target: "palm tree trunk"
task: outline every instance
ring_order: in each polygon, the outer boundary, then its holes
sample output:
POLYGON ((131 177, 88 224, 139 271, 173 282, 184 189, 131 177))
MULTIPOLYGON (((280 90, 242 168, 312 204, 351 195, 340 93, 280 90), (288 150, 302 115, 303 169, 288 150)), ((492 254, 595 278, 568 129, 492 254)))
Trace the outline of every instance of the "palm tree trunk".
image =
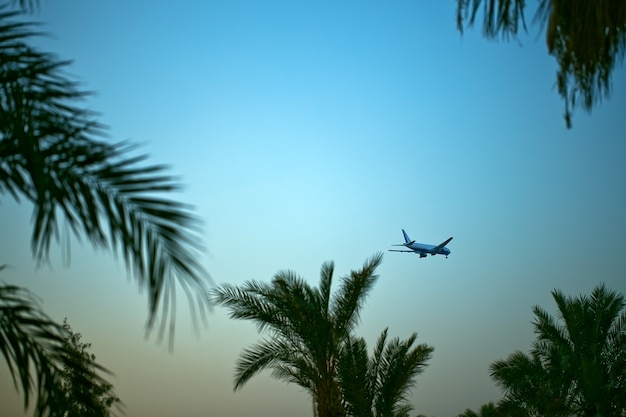
POLYGON ((318 388, 316 402, 317 409, 315 413, 316 417, 345 417, 345 411, 342 402, 341 390, 337 381, 333 378, 327 378, 320 381, 318 388))

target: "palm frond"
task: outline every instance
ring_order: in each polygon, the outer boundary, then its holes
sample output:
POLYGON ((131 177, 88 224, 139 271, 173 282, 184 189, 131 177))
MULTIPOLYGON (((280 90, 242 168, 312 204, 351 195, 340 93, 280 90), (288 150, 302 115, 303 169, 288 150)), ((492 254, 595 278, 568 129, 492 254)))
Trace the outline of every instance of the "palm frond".
POLYGON ((278 340, 269 340, 265 339, 250 347, 245 349, 238 359, 236 364, 235 373, 235 382, 234 389, 238 390, 252 377, 263 370, 269 368, 285 353, 286 347, 278 340))
POLYGON ((27 13, 31 13, 37 10, 39 6, 39 0, 12 0, 11 4, 14 6, 18 4, 22 11, 27 13))
POLYGON ((375 392, 380 392, 382 388, 382 382, 380 377, 382 373, 381 369, 384 367, 384 362, 383 364, 385 348, 387 344, 388 328, 385 328, 381 333, 378 339, 372 355, 369 372, 371 384, 371 389, 375 392))
POLYGON ((331 297, 331 290, 333 278, 334 270, 334 262, 327 262, 322 265, 320 273, 320 282, 319 286, 320 298, 322 305, 322 310, 328 313, 329 312, 331 297))
POLYGON ((524 391, 528 389, 528 384, 534 380, 538 381, 543 369, 541 362, 538 356, 534 355, 532 357, 520 351, 516 351, 505 360, 497 360, 490 365, 490 375, 507 393, 512 392, 524 391))
POLYGON ((480 417, 480 415, 475 411, 470 409, 466 409, 463 413, 460 414, 456 417, 480 417))
POLYGON ((616 317, 609 330, 607 334, 607 345, 610 346, 612 351, 621 351, 622 354, 626 355, 626 349, 623 347, 626 346, 626 310, 625 310, 616 317))
POLYGON ((368 417, 373 417, 373 394, 372 383, 370 375, 370 362, 368 356, 366 341, 362 338, 357 338, 349 341, 343 349, 341 355, 339 363, 339 376, 343 393, 344 405, 347 415, 351 416, 368 417))
POLYGON ((416 376, 423 372, 427 362, 432 356, 433 348, 425 344, 414 346, 417 336, 416 332, 407 339, 402 341, 398 338, 387 339, 388 329, 384 329, 378 339, 371 358, 368 359, 366 342, 361 338, 350 339, 343 348, 340 360, 339 373, 345 404, 345 408, 349 416, 399 416, 406 416, 412 410, 412 406, 407 402, 410 390, 416 383, 416 376))
MULTIPOLYGON (((486 37, 490 38, 494 38, 500 35, 504 38, 515 37, 519 31, 520 25, 526 31, 526 26, 524 14, 525 4, 525 0, 500 0, 498 1, 485 1, 483 7, 483 32, 486 37)), ((456 18, 458 30, 462 33, 466 22, 469 27, 474 25, 482 0, 457 0, 456 18)))
POLYGON ((558 324, 550 314, 539 306, 534 306, 532 310, 535 317, 533 324, 538 341, 544 341, 548 343, 548 346, 557 346, 562 350, 567 350, 571 351, 572 347, 567 328, 566 328, 558 324))
POLYGON ((481 417, 496 417, 500 415, 498 408, 495 403, 491 402, 482 405, 479 410, 479 413, 481 417))
POLYGON ((339 343, 332 320, 328 313, 327 304, 322 295, 320 289, 311 287, 304 279, 289 271, 277 273, 272 282, 272 286, 276 289, 272 293, 271 302, 280 313, 285 325, 279 329, 275 329, 279 335, 304 357, 308 358, 314 362, 320 375, 325 375, 331 371, 333 358, 337 351, 339 343))
POLYGON ((273 304, 268 301, 267 296, 271 293, 272 289, 269 284, 256 281, 248 281, 241 287, 236 286, 229 284, 224 284, 210 290, 211 300, 215 305, 221 305, 226 307, 230 310, 229 317, 233 319, 242 320, 250 320, 254 322, 259 332, 261 332, 268 328, 283 328, 286 324, 282 314, 273 304))
POLYGON ((375 403, 377 416, 392 415, 402 415, 412 409, 407 402, 407 396, 416 383, 416 376, 425 371, 426 363, 432 356, 433 348, 425 344, 422 344, 412 347, 417 338, 417 333, 413 333, 408 339, 402 341, 397 337, 390 340, 384 350, 382 365, 379 369, 380 375, 380 386, 375 403))
POLYGON ((52 240, 59 238, 59 221, 64 218, 77 239, 85 238, 95 246, 121 252, 125 263, 141 287, 147 287, 149 310, 147 332, 151 331, 158 320, 162 323, 159 338, 163 337, 165 323, 169 318, 171 330, 175 320, 174 291, 176 284, 182 285, 187 293, 196 294, 189 302, 204 318, 206 310, 210 308, 206 285, 208 274, 198 260, 203 247, 199 244, 200 222, 190 207, 164 196, 181 188, 176 179, 166 173, 166 165, 144 165, 145 155, 134 155, 135 145, 126 142, 110 143, 100 140, 105 130, 95 119, 95 114, 75 106, 89 93, 78 88, 78 84, 67 77, 63 72, 69 64, 53 55, 37 51, 26 43, 36 34, 31 23, 14 22, 15 12, 5 12, 0 14, 0 193, 24 197, 34 204, 32 244, 33 253, 39 263, 47 260, 52 240))
POLYGON ((331 309, 334 322, 338 325, 337 334, 349 334, 358 322, 360 315, 360 310, 364 303, 367 295, 377 281, 378 277, 375 272, 378 266, 382 263, 383 257, 383 253, 377 253, 367 260, 361 269, 356 271, 352 271, 349 276, 343 277, 341 286, 335 294, 331 302, 331 309))
POLYGON ((24 395, 24 404, 26 408, 29 404, 31 395, 34 389, 39 389, 37 396, 42 398, 45 394, 45 388, 50 386, 55 370, 55 366, 42 351, 46 347, 52 351, 59 349, 63 340, 60 332, 60 328, 45 315, 38 306, 38 302, 31 293, 20 287, 3 284, 0 288, 0 350, 4 357, 16 388, 21 388, 24 395), (35 376, 30 374, 34 367, 35 376))
POLYGON ((595 287, 589 299, 588 305, 591 315, 596 318, 594 326, 594 331, 598 340, 602 340, 609 344, 612 340, 611 336, 619 325, 620 312, 626 307, 626 301, 623 295, 609 290, 604 284, 595 287))
POLYGON ((272 365, 272 371, 271 376, 279 380, 282 380, 288 383, 294 383, 305 389, 314 397, 316 392, 316 387, 319 382, 319 375, 317 374, 315 365, 310 362, 303 356, 295 354, 288 358, 283 358, 283 360, 272 365))

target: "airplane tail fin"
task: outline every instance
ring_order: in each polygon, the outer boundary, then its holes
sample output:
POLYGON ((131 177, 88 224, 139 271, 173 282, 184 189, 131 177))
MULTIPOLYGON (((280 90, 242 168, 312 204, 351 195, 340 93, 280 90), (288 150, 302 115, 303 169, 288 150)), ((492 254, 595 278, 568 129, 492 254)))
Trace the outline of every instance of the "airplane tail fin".
POLYGON ((413 240, 411 240, 403 228, 402 230, 404 236, 405 242, 406 243, 400 244, 395 244, 391 246, 409 246, 416 242, 413 240))

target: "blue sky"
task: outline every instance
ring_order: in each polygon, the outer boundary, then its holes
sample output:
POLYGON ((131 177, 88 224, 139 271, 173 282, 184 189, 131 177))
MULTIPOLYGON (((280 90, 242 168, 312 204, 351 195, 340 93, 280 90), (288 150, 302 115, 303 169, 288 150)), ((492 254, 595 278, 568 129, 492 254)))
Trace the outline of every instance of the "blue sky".
MULTIPOLYGON (((113 140, 129 139, 142 143, 152 162, 169 164, 186 186, 179 199, 193 204, 204 223, 203 238, 208 250, 202 261, 216 283, 268 280, 279 270, 292 269, 316 285, 322 262, 334 259, 339 277, 360 266, 369 256, 402 241, 402 227, 418 242, 437 244, 452 235, 451 256, 420 259, 412 255, 386 252, 378 281, 365 306, 358 332, 372 345, 385 326, 391 335, 405 338, 417 330, 419 341, 435 346, 434 355, 411 397, 415 412, 436 417, 452 416, 500 398, 500 391, 488 377, 488 364, 517 350, 527 351, 533 339, 531 307, 537 304, 553 312, 550 291, 556 287, 571 295, 587 293, 600 282, 626 293, 626 220, 626 119, 626 72, 622 65, 614 73, 613 95, 590 114, 576 110, 571 131, 564 127, 562 103, 554 88, 556 65, 536 27, 513 43, 485 41, 479 27, 460 36, 454 25, 455 2, 377 1, 307 2, 271 1, 121 2, 43 2, 34 18, 43 22, 51 36, 37 41, 41 48, 75 60, 70 72, 96 93, 85 105, 100 112, 113 140)), ((259 338, 252 323, 230 321, 224 309, 214 309, 207 327, 196 336, 183 298, 179 298, 177 335, 174 353, 143 334, 148 304, 119 261, 107 253, 73 243, 71 266, 64 267, 59 249, 53 248, 51 266, 36 270, 30 255, 30 206, 2 198, 0 208, 0 261, 12 266, 1 274, 4 281, 24 285, 39 295, 48 314, 80 331, 100 361, 115 373, 113 382, 129 416, 270 416, 313 415, 307 394, 263 374, 235 393, 231 390, 236 355, 259 338)), ((21 402, 2 363, 0 367, 0 403, 8 416, 21 413, 21 402)))

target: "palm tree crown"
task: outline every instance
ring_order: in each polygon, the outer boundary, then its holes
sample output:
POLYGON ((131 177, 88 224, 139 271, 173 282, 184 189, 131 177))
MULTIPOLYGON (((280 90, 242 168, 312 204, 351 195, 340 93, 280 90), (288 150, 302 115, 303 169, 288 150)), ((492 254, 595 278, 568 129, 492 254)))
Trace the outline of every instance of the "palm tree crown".
POLYGON ((398 338, 387 339, 388 330, 386 328, 380 335, 371 358, 368 358, 366 341, 362 338, 353 339, 342 351, 339 371, 345 406, 347 415, 355 417, 408 417, 412 408, 407 401, 407 396, 410 390, 416 383, 416 377, 424 371, 427 361, 431 358, 434 348, 425 344, 413 346, 418 336, 415 332, 406 340, 402 341, 398 338))
POLYGON ((343 279, 339 288, 331 295, 331 287, 333 282, 334 264, 330 262, 324 263, 321 269, 319 288, 312 287, 295 273, 287 271, 277 273, 270 284, 251 280, 240 287, 227 284, 212 290, 212 299, 216 304, 226 306, 230 311, 230 317, 236 319, 251 320, 256 323, 260 332, 268 331, 269 337, 244 350, 237 362, 235 374, 235 389, 239 389, 253 376, 265 369, 271 369, 274 377, 300 385, 312 395, 318 417, 337 417, 345 415, 338 378, 338 370, 341 353, 358 321, 361 308, 367 295, 378 278, 375 272, 382 260, 382 253, 369 258, 360 270, 353 271, 343 279))
POLYGON ((537 338, 529 355, 517 351, 507 359, 494 362, 491 367, 491 376, 506 389, 503 407, 510 410, 521 409, 528 415, 537 415, 622 417, 626 411, 626 316, 624 296, 607 289, 603 284, 593 290, 590 296, 568 297, 558 290, 551 292, 558 308, 559 320, 555 319, 542 308, 535 306, 533 310, 535 316, 534 325, 537 338))

